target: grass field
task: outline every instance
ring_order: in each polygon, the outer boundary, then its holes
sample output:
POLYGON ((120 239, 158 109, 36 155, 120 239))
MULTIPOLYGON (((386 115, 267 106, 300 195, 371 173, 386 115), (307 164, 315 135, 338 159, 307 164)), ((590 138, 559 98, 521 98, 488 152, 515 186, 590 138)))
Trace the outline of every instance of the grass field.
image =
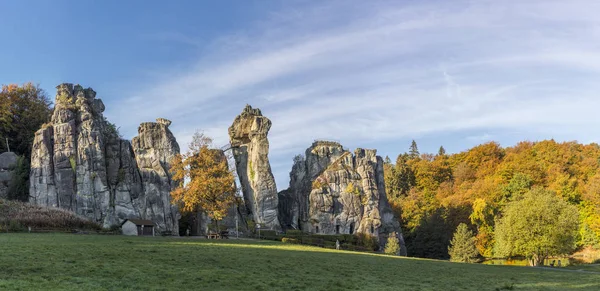
POLYGON ((459 264, 440 261, 404 258, 353 252, 339 251, 266 241, 232 240, 215 241, 180 238, 155 238, 91 235, 53 234, 0 234, 0 289, 17 290, 107 290, 127 289, 138 290, 166 290, 170 289, 193 290, 434 290, 600 290, 600 274, 546 270, 528 267, 490 266, 475 264, 459 264))

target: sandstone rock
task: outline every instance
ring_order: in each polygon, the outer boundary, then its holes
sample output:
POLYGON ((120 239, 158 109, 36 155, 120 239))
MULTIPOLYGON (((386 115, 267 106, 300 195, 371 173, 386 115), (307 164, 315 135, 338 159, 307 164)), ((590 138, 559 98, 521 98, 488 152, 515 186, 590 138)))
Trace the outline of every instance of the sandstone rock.
POLYGON ((17 161, 18 157, 15 153, 11 152, 7 152, 0 154, 0 199, 4 199, 8 198, 8 192, 9 184, 12 178, 13 168, 17 165, 17 161))
POLYGON ((95 98, 96 94, 92 89, 66 83, 58 86, 55 107, 50 124, 36 132, 32 152, 30 183, 30 202, 38 205, 51 206, 66 209, 101 223, 106 227, 118 224, 127 218, 152 219, 157 225, 157 230, 177 233, 178 210, 170 203, 171 178, 168 170, 170 159, 179 152, 179 147, 168 128, 169 120, 159 118, 156 123, 143 123, 139 129, 139 136, 133 139, 133 144, 120 138, 114 125, 106 121, 102 114, 105 109, 103 102, 95 98))
POLYGON ((243 194, 246 208, 250 216, 265 229, 280 229, 280 223, 278 217, 278 202, 277 189, 268 158, 269 144, 267 136, 271 126, 271 122, 268 118, 264 117, 259 109, 253 109, 251 106, 247 105, 241 114, 237 116, 229 129, 230 141, 243 194))
POLYGON ((326 234, 343 234, 366 233, 377 237, 381 246, 384 246, 390 233, 397 232, 404 256, 406 251, 399 223, 389 205, 385 191, 385 186, 383 178, 383 160, 376 154, 376 150, 356 149, 354 155, 337 142, 318 141, 305 151, 305 159, 299 156, 295 158, 294 163, 290 176, 290 188, 279 193, 281 218, 282 225, 286 228, 301 229, 308 232, 326 234))

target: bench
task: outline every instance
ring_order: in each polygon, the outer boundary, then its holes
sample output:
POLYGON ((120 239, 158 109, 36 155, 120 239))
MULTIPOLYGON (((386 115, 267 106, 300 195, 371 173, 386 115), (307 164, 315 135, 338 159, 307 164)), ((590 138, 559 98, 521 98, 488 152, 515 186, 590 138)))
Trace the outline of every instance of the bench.
POLYGON ((205 236, 207 236, 207 239, 218 239, 220 238, 220 234, 216 233, 211 233, 213 232, 209 233, 205 236))

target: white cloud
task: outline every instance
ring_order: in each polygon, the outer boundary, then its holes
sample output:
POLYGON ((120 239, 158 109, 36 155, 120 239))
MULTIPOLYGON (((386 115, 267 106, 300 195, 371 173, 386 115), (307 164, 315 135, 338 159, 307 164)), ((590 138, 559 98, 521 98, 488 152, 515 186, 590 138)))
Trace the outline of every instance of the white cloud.
MULTIPOLYGON (((433 136, 442 132, 484 131, 484 139, 496 136, 493 131, 518 128, 543 135, 550 133, 584 141, 591 140, 589 128, 600 126, 600 119, 595 112, 600 103, 596 97, 600 87, 596 77, 600 71, 600 21, 595 14, 598 4, 590 1, 438 1, 429 4, 361 1, 328 2, 322 6, 297 7, 271 12, 259 23, 249 24, 246 30, 214 40, 210 46, 200 48, 208 53, 193 61, 193 68, 157 79, 154 83, 134 86, 145 90, 132 92, 116 106, 122 110, 109 112, 118 124, 133 125, 159 116, 173 119, 173 130, 184 149, 194 129, 202 129, 215 138, 215 144, 226 144, 227 128, 246 103, 259 107, 273 122, 270 138, 272 160, 279 189, 286 187, 292 156, 301 152, 317 138, 335 139, 351 147, 363 144, 385 144, 424 135, 433 136), (137 105, 141 114, 128 114, 137 105)), ((176 41, 196 45, 203 44, 190 36, 173 33, 159 35, 161 41, 176 41)))

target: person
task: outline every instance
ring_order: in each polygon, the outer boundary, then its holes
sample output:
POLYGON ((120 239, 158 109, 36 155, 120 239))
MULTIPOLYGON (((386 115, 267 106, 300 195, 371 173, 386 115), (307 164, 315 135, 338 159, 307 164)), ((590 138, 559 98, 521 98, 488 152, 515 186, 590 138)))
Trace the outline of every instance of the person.
POLYGON ((558 260, 558 267, 561 267, 561 260, 558 260))
POLYGON ((336 250, 339 250, 340 248, 340 244, 339 240, 336 240, 336 250))

